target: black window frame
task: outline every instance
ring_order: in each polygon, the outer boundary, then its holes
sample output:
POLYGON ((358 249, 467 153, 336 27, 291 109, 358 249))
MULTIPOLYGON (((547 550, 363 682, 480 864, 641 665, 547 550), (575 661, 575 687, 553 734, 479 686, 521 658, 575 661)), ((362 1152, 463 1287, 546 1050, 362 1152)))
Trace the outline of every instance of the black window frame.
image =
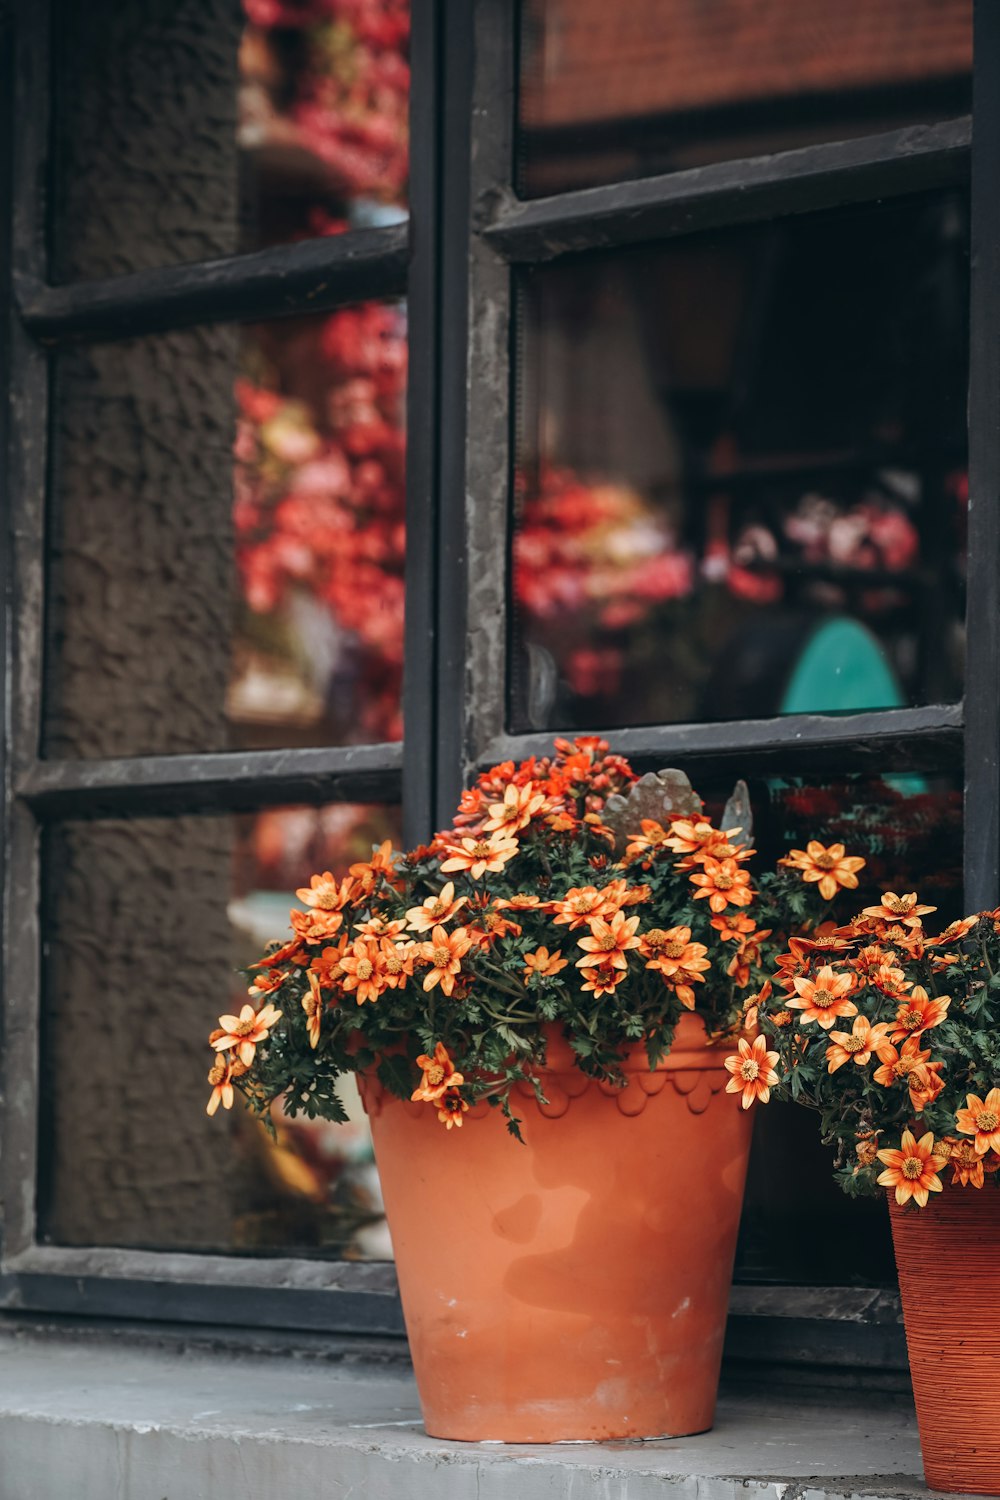
MULTIPOLYGON (((410 224, 70 285, 50 284, 47 263, 50 18, 42 0, 10 0, 0 13, 9 153, 0 158, 0 199, 12 230, 0 249, 0 279, 11 310, 2 334, 10 397, 0 412, 7 545, 1 554, 5 682, 2 1026, 0 1045, 4 1148, 0 1157, 0 1309, 216 1324, 248 1310, 257 1326, 400 1336, 403 1328, 392 1266, 54 1247, 36 1243, 33 1201, 37 1150, 40 830, 55 817, 245 809, 289 801, 403 799, 406 837, 415 843, 449 820, 459 790, 481 766, 542 750, 550 737, 506 731, 513 383, 512 286, 516 269, 582 253, 971 182, 970 496, 966 693, 960 704, 857 714, 634 728, 608 732, 612 745, 643 767, 680 763, 699 772, 817 771, 876 768, 890 755, 895 770, 965 767, 965 879, 968 910, 999 902, 1000 819, 1000 192, 1000 6, 975 0, 974 135, 968 118, 522 201, 513 192, 518 52, 518 0, 413 0, 410 224), (203 322, 281 316, 405 292, 409 301, 405 745, 48 762, 40 751, 50 352, 76 340, 115 339, 203 322)), ((901 1365, 901 1337, 887 1333, 893 1297, 835 1289, 737 1288, 734 1341, 781 1359, 901 1365)))

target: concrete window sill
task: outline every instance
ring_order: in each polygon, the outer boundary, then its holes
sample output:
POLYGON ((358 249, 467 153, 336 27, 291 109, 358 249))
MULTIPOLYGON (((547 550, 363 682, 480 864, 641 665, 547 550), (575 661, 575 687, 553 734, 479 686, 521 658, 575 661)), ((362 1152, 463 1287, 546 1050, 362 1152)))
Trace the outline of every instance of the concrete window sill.
POLYGON ((132 1345, 125 1341, 5 1332, 0 1334, 0 1500, 277 1500, 298 1494, 361 1500, 466 1500, 744 1500, 824 1500, 825 1496, 926 1497, 912 1409, 894 1396, 771 1391, 723 1395, 713 1433, 670 1441, 518 1447, 433 1441, 423 1433, 412 1375, 400 1364, 312 1360, 285 1355, 247 1355, 132 1345))

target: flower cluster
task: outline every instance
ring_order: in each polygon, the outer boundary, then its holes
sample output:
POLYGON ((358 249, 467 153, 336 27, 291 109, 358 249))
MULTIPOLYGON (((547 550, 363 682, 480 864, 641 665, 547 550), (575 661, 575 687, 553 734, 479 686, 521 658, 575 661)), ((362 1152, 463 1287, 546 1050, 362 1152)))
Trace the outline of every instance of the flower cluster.
MULTIPOLYGON (((405 467, 404 399, 406 375, 406 324, 401 309, 371 302, 335 313, 301 331, 292 350, 282 345, 276 352, 286 364, 294 357, 300 386, 309 372, 317 400, 295 399, 246 379, 237 382, 236 395, 240 416, 236 444, 234 519, 241 590, 251 617, 243 631, 249 640, 272 642, 260 627, 262 618, 274 622, 272 635, 303 595, 329 616, 333 628, 328 677, 338 677, 341 699, 350 678, 360 683, 349 724, 341 726, 343 734, 379 741, 399 738, 403 635, 405 467)), ((315 686, 322 707, 329 684, 321 682, 315 686)))
MULTIPOLYGON (((399 856, 388 841, 343 873, 323 871, 298 890, 289 939, 275 944, 252 968, 248 1002, 239 1016, 224 1016, 213 1036, 212 1110, 241 1092, 262 1117, 280 1095, 286 1113, 341 1118, 335 1087, 339 1073, 373 1071, 395 1094, 432 1107, 447 1128, 461 1127, 467 1108, 484 1099, 501 1109, 516 1135, 510 1090, 527 1078, 537 1090, 551 1028, 561 1029, 586 1074, 621 1085, 626 1051, 642 1044, 653 1067, 669 1048, 680 1015, 697 1010, 710 1034, 740 1034, 747 993, 758 989, 786 935, 777 931, 779 915, 826 901, 821 882, 803 883, 794 868, 763 875, 755 888, 739 828, 716 826, 679 772, 638 780, 628 763, 597 738, 557 740, 552 756, 494 766, 463 794, 452 825, 426 845, 399 856), (649 795, 659 798, 660 818, 649 817, 649 795)), ((757 1043, 742 1073, 745 1104, 772 1066, 757 1043)), ((827 872, 837 888, 855 881, 842 850, 827 872)))
MULTIPOLYGON (((849 923, 791 939, 757 1000, 758 1043, 768 1050, 769 1088, 755 1091, 764 1100, 770 1090, 820 1111, 825 1140, 837 1143, 837 1177, 849 1193, 874 1192, 878 1184, 892 1191, 898 1204, 924 1206, 946 1181, 979 1189, 1000 1171, 1000 911, 982 913, 953 922, 935 936, 926 931, 923 920, 936 909, 920 902, 916 893, 884 892, 878 904, 867 906, 849 923)), ((812 844, 788 858, 807 880, 857 883, 842 847, 812 844)), ((738 1053, 731 1061, 735 1077, 744 1058, 738 1053)))
POLYGON ((303 150, 318 160, 343 200, 362 198, 395 205, 405 204, 409 159, 408 125, 410 0, 243 0, 248 25, 241 50, 240 142, 249 149, 268 146, 303 150))

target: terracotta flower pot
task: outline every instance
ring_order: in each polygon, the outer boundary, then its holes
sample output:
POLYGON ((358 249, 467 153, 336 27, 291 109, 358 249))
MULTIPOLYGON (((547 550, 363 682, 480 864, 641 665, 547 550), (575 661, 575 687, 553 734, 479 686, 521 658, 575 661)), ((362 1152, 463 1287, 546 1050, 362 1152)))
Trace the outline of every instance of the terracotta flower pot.
POLYGON ((620 1091, 595 1083, 578 1070, 562 1037, 551 1040, 542 1085, 549 1102, 539 1107, 527 1083, 514 1098, 526 1144, 511 1140, 500 1113, 483 1103, 468 1112, 462 1129, 444 1129, 430 1105, 399 1102, 371 1078, 362 1080, 397 1265, 402 1300, 427 1433, 452 1439, 524 1442, 684 1435, 707 1430, 713 1421, 730 1282, 750 1140, 750 1117, 724 1089, 729 1076, 721 1065, 732 1044, 708 1047, 700 1018, 685 1015, 670 1053, 652 1074, 641 1048, 628 1060, 628 1086, 620 1091))
POLYGON ((921 1210, 903 1210, 890 1200, 891 1221, 926 1482, 934 1490, 1000 1495, 1000 1275, 1000 1193, 989 1179, 981 1190, 948 1185, 921 1210))

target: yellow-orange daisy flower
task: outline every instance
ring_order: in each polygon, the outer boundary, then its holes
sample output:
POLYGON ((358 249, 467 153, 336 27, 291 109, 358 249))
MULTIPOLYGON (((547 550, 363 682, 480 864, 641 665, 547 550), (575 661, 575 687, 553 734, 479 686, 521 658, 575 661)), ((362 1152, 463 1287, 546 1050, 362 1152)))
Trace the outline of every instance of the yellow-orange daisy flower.
POLYGON ((889 890, 883 894, 880 905, 862 909, 864 915, 892 924, 897 924, 904 927, 919 927, 921 916, 937 910, 934 906, 919 905, 915 891, 901 896, 889 890))
POLYGON ((555 975, 568 966, 568 960, 562 958, 560 949, 551 954, 546 946, 540 946, 533 952, 525 953, 523 976, 526 983, 531 979, 532 975, 537 975, 541 978, 555 975))
POLYGON ((505 839, 493 833, 488 839, 467 837, 461 838, 459 845, 448 845, 449 858, 441 864, 441 872, 464 871, 473 879, 479 879, 487 871, 498 874, 506 863, 518 854, 520 845, 516 838, 505 839))
POLYGON ((323 1005, 318 974, 311 969, 308 974, 309 990, 302 998, 301 1003, 307 1019, 307 1030, 311 1048, 316 1049, 319 1043, 323 1005))
POLYGON ((351 943, 350 935, 345 932, 341 934, 335 943, 322 949, 310 962, 309 969, 318 975, 321 984, 328 989, 340 984, 344 974, 342 960, 351 943))
POLYGON ((738 1043, 738 1052, 724 1059, 724 1066, 733 1075, 725 1088, 727 1093, 742 1093, 742 1108, 747 1109, 756 1100, 766 1104, 770 1097, 770 1088, 778 1083, 778 1075, 775 1069, 779 1054, 768 1050, 765 1038, 759 1035, 752 1043, 741 1037, 738 1043))
POLYGON ((974 1142, 967 1140, 948 1142, 948 1163, 953 1168, 952 1184, 980 1189, 984 1186, 984 1157, 977 1152, 974 1142))
POLYGON ((990 1089, 984 1100, 977 1095, 968 1093, 966 1107, 956 1110, 956 1128, 962 1134, 974 1136, 974 1144, 977 1154, 983 1155, 988 1151, 1000 1152, 1000 1088, 995 1087, 990 1089))
POLYGON ((919 1036, 926 1030, 937 1026, 945 1017, 951 1002, 950 997, 946 996, 930 999, 924 987, 915 984, 909 996, 900 1004, 889 1039, 895 1044, 909 1036, 919 1036))
POLYGON ((756 924, 755 919, 743 912, 725 912, 718 915, 713 915, 710 919, 711 926, 719 932, 722 941, 737 941, 755 930, 756 924))
POLYGON ((815 979, 795 976, 793 983, 796 994, 786 1001, 788 1009, 802 1010, 802 1021, 806 1023, 815 1021, 824 1029, 829 1030, 837 1017, 857 1015, 857 1006, 847 997, 854 986, 854 976, 850 974, 837 974, 831 966, 827 965, 820 968, 815 979))
POLYGON ((584 971, 586 977, 581 986, 582 992, 591 992, 598 997, 602 995, 613 993, 618 985, 627 977, 627 970, 602 962, 584 971))
POLYGON ((406 924, 412 931, 426 931, 451 919, 469 899, 464 896, 456 898, 454 883, 449 880, 438 894, 427 897, 421 905, 408 909, 406 913, 406 924))
POLYGON ((376 1001, 386 986, 380 963, 381 953, 377 939, 361 937, 356 939, 340 961, 343 976, 341 980, 342 988, 347 992, 353 991, 358 1004, 376 1001))
POLYGON ((728 905, 743 906, 749 905, 753 898, 749 872, 741 868, 733 857, 718 859, 706 855, 700 868, 689 876, 691 883, 697 886, 694 899, 708 898, 710 909, 716 913, 721 913, 728 905))
POLYGON ((266 1040, 270 1029, 281 1019, 282 1013, 269 1004, 256 1013, 251 1004, 244 1004, 238 1017, 230 1014, 219 1017, 220 1033, 212 1043, 216 1051, 234 1050, 246 1068, 253 1064, 257 1045, 266 1040))
POLYGON ((867 1065, 878 1045, 884 1038, 888 1029, 888 1023, 871 1024, 866 1016, 860 1014, 855 1017, 850 1033, 830 1031, 830 1044, 826 1051, 828 1070, 831 1074, 851 1060, 859 1066, 867 1065))
POLYGON ((921 1051, 918 1038, 908 1038, 899 1050, 887 1040, 881 1040, 876 1043, 875 1050, 881 1065, 872 1075, 875 1082, 886 1087, 917 1074, 921 1083, 926 1083, 928 1078, 927 1065, 931 1051, 921 1051))
POLYGON ((422 1055, 417 1058, 417 1064, 422 1070, 421 1082, 411 1095, 411 1100, 419 1102, 437 1102, 448 1089, 456 1088, 464 1082, 464 1076, 454 1068, 453 1062, 443 1043, 437 1042, 435 1046, 433 1055, 422 1055))
POLYGON ((865 859, 855 856, 846 856, 844 844, 834 843, 827 847, 815 840, 810 840, 805 850, 793 849, 779 863, 799 872, 803 881, 807 883, 818 883, 819 893, 826 902, 833 900, 839 888, 855 889, 858 885, 857 872, 865 866, 865 859))
POLYGON ((521 786, 509 785, 505 789, 502 801, 489 804, 489 816, 482 826, 485 832, 503 831, 511 835, 525 828, 535 816, 545 811, 547 800, 546 795, 535 782, 530 781, 521 786))
POLYGON ((942 1191, 942 1184, 937 1172, 945 1165, 945 1158, 934 1153, 934 1136, 928 1131, 918 1142, 910 1130, 902 1132, 901 1148, 883 1148, 876 1154, 886 1168, 876 1179, 880 1185, 894 1188, 896 1203, 902 1205, 913 1198, 920 1207, 926 1206, 931 1191, 942 1191))
POLYGON ((432 938, 419 946, 419 955, 432 966, 423 981, 423 989, 427 992, 439 984, 443 993, 449 996, 454 992, 455 978, 461 971, 461 960, 472 946, 474 938, 464 926, 450 933, 438 925, 433 929, 432 938))
POLYGON ((625 855, 627 860, 632 860, 650 851, 665 847, 669 848, 667 832, 658 821, 644 818, 641 822, 641 834, 633 835, 626 848, 625 855))
POLYGON ((234 1100, 234 1090, 231 1081, 232 1077, 231 1058, 220 1054, 216 1059, 207 1076, 209 1084, 212 1085, 212 1091, 206 1109, 208 1115, 213 1116, 221 1105, 227 1110, 231 1108, 234 1100))
POLYGON ((437 1106, 438 1118, 449 1130, 455 1127, 461 1127, 463 1123, 463 1114, 470 1108, 457 1089, 448 1089, 435 1101, 437 1106))
POLYGON ((553 919, 556 925, 568 925, 573 930, 588 924, 592 917, 609 915, 606 909, 604 892, 592 886, 569 889, 563 898, 552 903, 553 919))
POLYGON ((398 943, 393 938, 379 938, 380 962, 379 966, 386 988, 402 988, 412 973, 418 945, 412 942, 398 943))
POLYGON ((339 881, 329 870, 322 874, 312 875, 309 887, 297 889, 296 896, 307 906, 325 911, 340 911, 347 902, 353 882, 347 877, 339 881))
POLYGON ((321 908, 312 908, 306 911, 293 910, 290 914, 289 921, 297 937, 308 943, 317 943, 334 937, 343 924, 343 915, 341 911, 328 910, 321 908))
POLYGON ((627 919, 622 911, 616 911, 609 921, 594 916, 590 922, 590 935, 578 939, 578 945, 586 951, 584 957, 576 961, 577 968, 587 968, 603 965, 623 970, 627 968, 626 952, 640 946, 640 939, 634 935, 640 919, 638 915, 627 919))

